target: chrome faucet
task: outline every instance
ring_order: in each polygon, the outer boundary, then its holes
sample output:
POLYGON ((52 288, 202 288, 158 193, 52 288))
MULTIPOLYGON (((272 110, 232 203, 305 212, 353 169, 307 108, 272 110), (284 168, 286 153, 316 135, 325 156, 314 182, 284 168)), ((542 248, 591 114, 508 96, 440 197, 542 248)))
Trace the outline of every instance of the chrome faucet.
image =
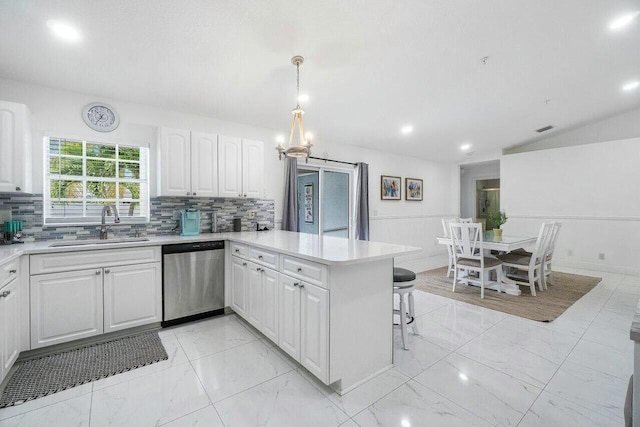
POLYGON ((106 240, 108 237, 108 231, 107 227, 105 223, 105 217, 108 213, 110 215, 113 211, 114 219, 114 224, 120 223, 120 220, 117 208, 115 205, 105 205, 102 210, 101 219, 100 240, 106 240))

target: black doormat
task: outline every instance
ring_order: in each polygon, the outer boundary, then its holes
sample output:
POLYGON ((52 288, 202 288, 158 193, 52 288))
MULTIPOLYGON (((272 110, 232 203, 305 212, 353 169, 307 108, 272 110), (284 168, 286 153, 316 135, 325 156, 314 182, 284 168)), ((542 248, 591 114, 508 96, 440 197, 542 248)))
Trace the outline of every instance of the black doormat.
POLYGON ((0 408, 17 405, 27 401, 42 397, 93 381, 168 359, 167 353, 156 331, 152 331, 132 336, 115 339, 111 341, 92 345, 30 360, 21 363, 9 381, 0 397, 0 408))

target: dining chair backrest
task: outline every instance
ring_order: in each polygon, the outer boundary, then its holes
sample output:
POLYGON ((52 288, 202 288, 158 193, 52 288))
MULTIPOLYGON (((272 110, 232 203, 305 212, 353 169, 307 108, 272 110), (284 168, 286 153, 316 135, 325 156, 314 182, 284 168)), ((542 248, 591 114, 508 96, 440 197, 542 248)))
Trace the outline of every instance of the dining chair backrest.
POLYGON ((459 221, 459 218, 452 217, 450 218, 442 218, 441 220, 444 232, 444 237, 449 237, 450 235, 450 230, 449 225, 450 223, 454 223, 459 221))
POLYGON ((560 230, 562 226, 562 222, 553 222, 553 227, 550 233, 549 241, 548 241, 546 250, 545 251, 545 256, 552 256, 554 251, 558 236, 560 230))
POLYGON ((534 250, 530 259, 530 267, 532 267, 543 262, 545 257, 548 244, 552 236, 552 231, 554 226, 554 222, 545 222, 541 225, 534 250))
POLYGON ((455 258, 463 258, 476 260, 480 261, 482 268, 484 268, 483 241, 482 225, 479 223, 450 223, 450 232, 455 258))
POLYGON ((460 218, 460 223, 471 223, 473 222, 473 218, 460 218))

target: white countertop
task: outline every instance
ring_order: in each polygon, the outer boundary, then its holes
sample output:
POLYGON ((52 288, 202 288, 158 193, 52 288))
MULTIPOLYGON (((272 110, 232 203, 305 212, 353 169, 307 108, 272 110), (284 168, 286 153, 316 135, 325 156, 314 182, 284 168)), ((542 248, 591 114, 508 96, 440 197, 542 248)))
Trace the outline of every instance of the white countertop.
POLYGON ((145 241, 54 247, 49 246, 54 242, 62 242, 57 240, 0 246, 0 263, 28 254, 54 253, 147 246, 154 246, 204 241, 223 240, 244 243, 328 265, 338 265, 353 264, 391 258, 418 252, 421 248, 402 245, 364 241, 333 237, 318 237, 318 235, 277 230, 256 232, 237 232, 201 234, 197 236, 148 236, 149 240, 145 241))

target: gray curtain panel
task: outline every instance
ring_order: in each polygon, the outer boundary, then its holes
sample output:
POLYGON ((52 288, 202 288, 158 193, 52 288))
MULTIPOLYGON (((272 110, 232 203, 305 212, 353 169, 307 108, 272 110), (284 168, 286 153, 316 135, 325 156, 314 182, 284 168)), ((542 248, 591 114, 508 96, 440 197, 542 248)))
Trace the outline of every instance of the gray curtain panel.
POLYGON ((356 209, 355 216, 356 222, 355 235, 356 239, 369 241, 369 211, 368 180, 368 164, 360 162, 356 166, 356 209))
POLYGON ((285 173, 284 192, 283 215, 282 229, 289 231, 298 231, 298 203, 297 166, 297 158, 285 157, 285 173))

